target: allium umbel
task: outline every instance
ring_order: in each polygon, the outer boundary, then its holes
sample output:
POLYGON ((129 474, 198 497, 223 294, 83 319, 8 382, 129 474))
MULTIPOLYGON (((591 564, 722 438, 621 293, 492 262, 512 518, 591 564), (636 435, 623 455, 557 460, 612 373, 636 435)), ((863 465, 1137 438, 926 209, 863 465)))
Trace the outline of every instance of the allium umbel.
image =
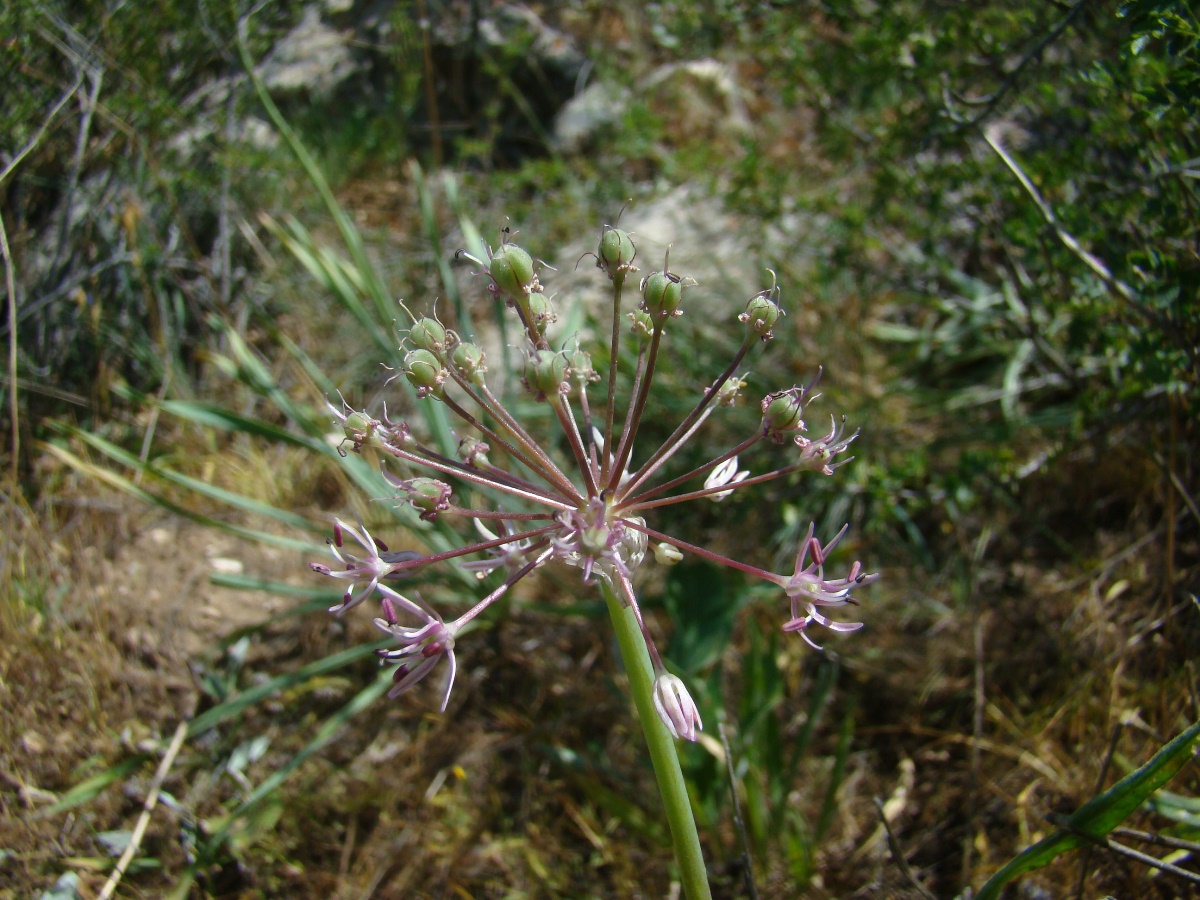
POLYGON ((779 575, 723 556, 652 528, 645 517, 658 507, 698 500, 720 502, 737 491, 807 470, 829 476, 858 432, 846 435, 836 419, 828 435, 809 438, 803 418, 817 382, 771 392, 762 399, 760 425, 737 445, 685 474, 663 479, 663 468, 719 407, 735 404, 746 385, 736 373, 754 345, 771 340, 781 315, 775 286, 750 297, 738 318, 744 337, 729 366, 697 394, 695 406, 662 444, 641 460, 633 452, 668 328, 685 310, 684 290, 693 282, 669 270, 668 262, 641 281, 639 308, 623 316, 621 301, 626 279, 635 272, 635 245, 627 232, 606 225, 594 257, 613 287, 606 390, 591 387, 602 380, 573 335, 568 346, 552 344, 547 331, 557 318, 528 253, 510 241, 506 229, 500 247, 482 260, 459 251, 489 278, 488 291, 505 302, 520 320, 526 344, 520 374, 529 397, 548 407, 566 446, 538 440, 489 388, 485 352, 433 318, 416 318, 407 335, 402 376, 410 382, 421 402, 441 403, 463 423, 455 456, 421 442, 406 424, 345 407, 334 410, 351 451, 369 448, 403 469, 403 474, 384 472, 399 501, 411 505, 425 521, 451 516, 473 519, 481 540, 444 552, 390 551, 363 528, 337 522, 331 546, 338 566, 311 564, 312 570, 349 582, 342 603, 330 609, 337 616, 375 595, 383 612, 374 624, 397 641, 398 649, 377 651, 382 663, 396 666, 391 697, 406 692, 446 657, 446 682, 440 707, 445 711, 455 675, 455 642, 466 625, 533 570, 556 561, 578 569, 584 584, 604 583, 636 618, 655 673, 654 706, 670 734, 694 741, 702 718, 682 681, 666 671, 639 609, 634 582, 651 546, 657 564, 673 565, 689 554, 725 565, 780 587, 789 602, 784 632, 796 632, 818 649, 808 632, 813 623, 835 632, 855 631, 863 624, 828 619, 822 610, 856 604, 852 591, 877 579, 855 562, 844 578, 825 574, 826 557, 846 532, 845 528, 823 546, 809 527, 791 575, 779 575), (505 580, 456 619, 447 623, 417 595, 404 596, 391 585, 431 563, 454 560, 481 579, 502 572, 505 580), (790 464, 759 475, 738 467, 749 451, 764 440, 796 447, 790 464), (472 496, 506 496, 505 508, 465 508, 456 502, 452 481, 481 488, 472 496), (632 340, 637 357, 628 394, 620 397, 618 363, 621 341, 632 340), (362 549, 362 555, 343 546, 347 533, 362 549), (588 392, 604 394, 601 407, 588 392))

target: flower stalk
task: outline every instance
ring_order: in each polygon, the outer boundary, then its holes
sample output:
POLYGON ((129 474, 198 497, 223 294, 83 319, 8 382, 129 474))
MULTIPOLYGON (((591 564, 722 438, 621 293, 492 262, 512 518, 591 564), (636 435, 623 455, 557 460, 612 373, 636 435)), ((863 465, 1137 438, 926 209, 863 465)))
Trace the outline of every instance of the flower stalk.
POLYGON ((695 404, 666 440, 638 464, 638 435, 652 396, 655 373, 667 357, 669 329, 685 309, 685 289, 695 282, 670 271, 668 259, 640 282, 641 300, 628 332, 638 351, 633 376, 623 404, 618 396, 623 296, 637 251, 628 233, 605 225, 595 257, 612 284, 612 326, 603 412, 589 403, 588 383, 600 380, 577 336, 552 336, 555 306, 544 292, 533 258, 503 233, 501 246, 480 259, 464 255, 490 279, 486 289, 514 310, 526 337, 523 383, 533 402, 547 404, 556 438, 539 440, 487 386, 485 353, 434 318, 413 318, 401 372, 424 403, 441 403, 462 425, 456 459, 422 445, 406 424, 355 409, 330 407, 344 430, 341 453, 366 451, 386 462, 384 474, 396 497, 429 523, 445 516, 472 520, 481 539, 438 554, 390 550, 363 527, 337 522, 331 546, 336 565, 310 564, 314 571, 349 583, 341 603, 329 610, 338 616, 376 595, 383 614, 374 621, 398 646, 377 652, 382 664, 395 666, 391 698, 407 692, 437 668, 445 672, 440 709, 448 710, 457 666, 455 653, 467 625, 530 574, 551 562, 577 568, 585 585, 597 586, 605 598, 666 810, 684 889, 691 900, 710 896, 699 840, 674 741, 695 741, 703 719, 683 680, 667 671, 637 600, 636 583, 652 539, 655 564, 670 566, 690 555, 721 564, 779 587, 788 601, 782 631, 797 634, 819 650, 809 633, 814 624, 835 633, 855 632, 862 624, 831 619, 827 609, 859 605, 852 592, 878 578, 854 562, 845 578, 827 576, 826 559, 846 530, 823 545, 810 530, 799 547, 792 574, 779 574, 730 558, 649 526, 644 516, 665 505, 697 501, 718 502, 755 485, 806 471, 830 477, 858 432, 846 436, 837 419, 824 437, 808 438, 804 415, 819 379, 764 395, 760 423, 730 449, 680 475, 665 474, 668 464, 720 409, 735 404, 746 385, 737 373, 753 346, 768 342, 781 314, 775 285, 752 296, 737 319, 745 331, 733 359, 713 381, 698 389, 695 404), (395 583, 428 565, 451 561, 482 579, 503 575, 502 582, 450 622, 420 596, 398 592, 395 583), (775 470, 754 474, 746 458, 765 443, 793 444, 792 460, 775 470), (430 473, 476 489, 484 502, 457 503, 454 485, 430 473), (492 447, 509 461, 504 469, 489 461, 492 447), (347 534, 362 550, 343 547, 347 534), (615 431, 621 405, 623 426, 615 431))

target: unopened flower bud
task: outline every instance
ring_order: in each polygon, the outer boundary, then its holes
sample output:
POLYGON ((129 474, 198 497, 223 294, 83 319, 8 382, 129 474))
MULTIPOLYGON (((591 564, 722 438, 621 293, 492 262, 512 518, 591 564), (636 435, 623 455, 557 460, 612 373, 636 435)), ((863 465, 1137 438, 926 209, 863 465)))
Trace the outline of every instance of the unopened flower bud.
POLYGON ((410 382, 417 390, 418 396, 423 398, 432 395, 441 394, 443 384, 448 374, 437 358, 432 352, 422 349, 415 349, 407 353, 404 359, 404 373, 410 382))
POLYGON ((615 280, 636 269, 632 264, 636 254, 636 249, 628 233, 620 229, 605 226, 597 252, 597 267, 605 270, 611 279, 615 280))
POLYGON ((773 337, 772 329, 782 312, 781 308, 769 297, 763 294, 759 294, 750 300, 745 311, 737 317, 765 342, 773 337))
POLYGON ((659 542, 654 546, 653 550, 656 561, 661 565, 669 567, 675 565, 683 559, 683 553, 676 547, 665 542, 659 542))
POLYGON ((661 720, 674 737, 695 742, 697 728, 703 729, 701 718, 695 704, 681 679, 664 672, 656 679, 654 687, 654 703, 661 720))
POLYGON ((682 285, 680 277, 671 272, 653 272, 643 280, 641 287, 643 294, 642 308, 656 321, 660 321, 683 314, 680 308, 682 285))
POLYGON ((629 314, 632 324, 629 332, 633 335, 639 349, 644 347, 650 342, 654 328, 653 322, 649 314, 641 309, 629 314))
POLYGON ((511 299, 522 299, 542 289, 533 268, 533 261, 529 254, 515 244, 503 244, 491 257, 488 268, 496 292, 511 299))
POLYGON ((763 435, 778 443, 783 441, 788 433, 804 430, 805 426, 802 420, 803 404, 805 396, 803 389, 794 387, 788 390, 767 395, 762 402, 762 431, 763 435))
POLYGON ((447 338, 447 331, 443 325, 435 319, 428 317, 423 317, 415 321, 408 334, 408 339, 414 347, 430 352, 440 358, 448 345, 447 338))
POLYGON ((524 378, 527 389, 540 401, 561 394, 566 388, 566 379, 568 372, 568 364, 564 355, 549 350, 535 350, 530 355, 525 365, 524 378))
POLYGON ((571 380, 582 388, 589 382, 599 381, 600 377, 595 370, 589 353, 581 349, 577 348, 569 357, 569 373, 571 380))
POLYGON ((451 495, 451 489, 449 485, 437 479, 426 477, 416 477, 396 483, 398 498, 407 502, 420 512, 420 519, 428 521, 435 520, 438 513, 450 507, 449 499, 451 495))
POLYGON ((549 324, 557 321, 557 317, 552 300, 543 293, 534 293, 529 296, 526 302, 521 305, 529 325, 538 337, 544 338, 549 324))
POLYGON ((483 384, 483 375, 486 371, 483 352, 476 344, 468 342, 460 342, 451 350, 450 361, 455 369, 465 380, 477 384, 483 384))
POLYGON ((746 387, 746 382, 735 374, 725 381, 717 391, 716 403, 724 406, 731 407, 735 405, 739 398, 741 391, 746 387))
POLYGON ((469 466, 490 465, 486 455, 490 448, 488 444, 471 436, 460 440, 457 450, 460 459, 469 466))

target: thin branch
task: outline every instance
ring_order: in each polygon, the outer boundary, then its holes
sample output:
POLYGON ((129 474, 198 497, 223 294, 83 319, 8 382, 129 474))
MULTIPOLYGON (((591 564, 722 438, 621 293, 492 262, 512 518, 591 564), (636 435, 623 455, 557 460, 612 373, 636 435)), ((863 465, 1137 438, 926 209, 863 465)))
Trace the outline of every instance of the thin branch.
POLYGON ((110 900, 124 873, 136 854, 149 823, 152 812, 157 804, 162 785, 186 737, 189 722, 181 721, 167 750, 157 770, 143 805, 143 809, 128 843, 109 878, 98 896, 98 900, 110 900))
MULTIPOLYGON (((19 433, 19 415, 17 365, 17 328, 12 326, 9 335, 9 371, 11 422, 11 443, 10 474, 12 482, 12 496, 17 496, 20 440, 19 433)), ((4 262, 8 317, 10 322, 16 322, 17 303, 14 270, 2 212, 0 212, 0 251, 4 262)))
POLYGON ((1123 827, 1119 827, 1112 830, 1111 834, 1136 840, 1158 846, 1188 851, 1194 853, 1200 853, 1200 843, 1123 827))
POLYGON ((1167 461, 1156 451, 1153 456, 1154 460, 1165 472, 1174 487, 1178 492, 1194 518, 1200 525, 1200 507, 1198 507, 1196 499, 1192 497, 1176 472, 1168 466, 1167 461))
POLYGON ((1007 166, 1033 201, 1044 219, 1051 227, 1062 244, 1100 278, 1108 288, 1130 304, 1144 318, 1147 314, 1137 303, 1138 298, 1133 289, 1115 277, 1103 261, 1083 247, 1078 240, 1063 228, 1052 209, 1014 158, 998 143, 994 129, 990 128, 982 132, 983 139, 1007 166))
POLYGON ((1200 875, 1166 861, 1122 845, 1106 837, 1099 837, 1084 830, 1071 826, 1067 821, 1055 821, 1054 825, 1079 837, 1092 844, 1156 869, 1172 874, 1194 884, 1200 884, 1200 875))
POLYGON ((82 173, 93 120, 103 81, 104 71, 102 67, 88 68, 88 74, 91 84, 90 89, 86 96, 81 96, 80 105, 81 117, 69 177, 59 205, 62 210, 53 259, 46 270, 52 275, 57 271, 61 263, 63 251, 69 244, 68 237, 71 226, 71 213, 74 195, 77 191, 82 173))
POLYGON ((612 449, 612 440, 616 387, 618 372, 618 358, 620 343, 620 307, 625 277, 625 273, 619 273, 613 280, 613 298, 612 331, 607 389, 607 403, 605 417, 605 428, 603 433, 604 449, 602 455, 601 481, 607 482, 609 474, 609 455, 612 449))
POLYGON ((0 186, 31 151, 37 147, 52 121, 66 104, 82 85, 83 77, 82 72, 77 78, 75 82, 62 96, 52 109, 38 130, 22 149, 16 153, 0 174, 0 186))
POLYGON ((943 96, 947 111, 956 122, 958 131, 979 125, 993 113, 1003 99, 1017 84, 1021 76, 1029 65, 1040 58, 1048 46, 1060 37, 1089 0, 1078 0, 1068 10, 1064 17, 1049 31, 1044 34, 1023 56, 1014 68, 1010 70, 998 88, 987 96, 976 99, 969 99, 952 94, 947 86, 943 88, 943 96), (972 107, 982 107, 976 114, 968 118, 959 117, 950 110, 950 99, 962 105, 972 107))

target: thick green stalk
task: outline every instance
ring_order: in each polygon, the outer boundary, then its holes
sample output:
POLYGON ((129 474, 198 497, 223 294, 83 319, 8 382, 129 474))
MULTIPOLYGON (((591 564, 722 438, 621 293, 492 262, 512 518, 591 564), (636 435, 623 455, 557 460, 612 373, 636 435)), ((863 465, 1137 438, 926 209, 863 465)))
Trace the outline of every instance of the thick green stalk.
POLYGON ((624 664, 649 750, 663 803, 667 816, 683 887, 688 900, 710 900, 711 894, 698 834, 677 753, 674 739, 658 716, 653 700, 654 674, 645 642, 633 611, 623 605, 610 587, 601 579, 602 591, 606 599, 624 664))

